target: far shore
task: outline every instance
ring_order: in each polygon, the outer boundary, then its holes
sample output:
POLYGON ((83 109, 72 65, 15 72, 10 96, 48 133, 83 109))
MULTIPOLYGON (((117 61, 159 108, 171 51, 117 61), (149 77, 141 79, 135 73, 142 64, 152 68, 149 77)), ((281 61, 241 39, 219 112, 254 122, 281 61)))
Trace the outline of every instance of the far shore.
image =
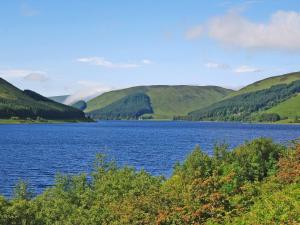
POLYGON ((95 122, 94 120, 86 118, 87 119, 71 120, 45 120, 21 119, 0 119, 0 124, 51 124, 68 123, 72 123, 89 122, 95 122))
POLYGON ((222 122, 224 123, 229 122, 233 123, 252 124, 268 124, 273 125, 271 124, 278 125, 300 125, 300 123, 296 123, 291 120, 284 120, 273 122, 262 122, 252 121, 254 122, 248 121, 203 121, 183 120, 162 119, 157 119, 129 120, 95 120, 88 118, 81 120, 44 120, 24 119, 0 119, 0 125, 3 124, 52 124, 73 123, 88 122, 109 121, 141 121, 139 122, 147 121, 168 122, 176 121, 193 122, 216 122, 214 123, 222 122))

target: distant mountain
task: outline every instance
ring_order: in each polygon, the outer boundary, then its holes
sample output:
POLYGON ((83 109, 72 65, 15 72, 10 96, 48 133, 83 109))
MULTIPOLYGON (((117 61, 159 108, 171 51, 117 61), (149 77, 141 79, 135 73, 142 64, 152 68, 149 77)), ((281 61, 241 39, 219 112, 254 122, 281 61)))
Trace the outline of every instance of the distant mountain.
POLYGON ((28 90, 23 91, 17 88, 8 82, 1 78, 0 79, 0 118, 4 119, 8 119, 12 117, 17 117, 22 119, 27 118, 35 119, 39 117, 45 119, 61 120, 65 120, 84 119, 85 117, 84 113, 80 110, 55 102, 50 99, 40 95, 32 91, 28 90))
POLYGON ((85 101, 81 100, 79 101, 78 101, 70 105, 71 107, 76 108, 81 110, 85 110, 87 106, 87 103, 85 101))
POLYGON ((62 96, 57 96, 47 97, 50 99, 56 102, 64 104, 65 100, 71 95, 60 95, 62 96))
POLYGON ((273 122, 278 120, 295 119, 300 118, 300 73, 294 73, 270 78, 256 82, 240 90, 238 96, 236 93, 230 94, 233 97, 227 97, 223 100, 213 104, 207 107, 196 110, 189 113, 187 119, 198 120, 227 120, 273 122))
POLYGON ((60 95, 62 96, 58 96, 48 97, 48 98, 56 102, 63 104, 68 105, 74 108, 80 109, 81 110, 85 110, 87 106, 86 102, 84 100, 80 100, 75 102, 71 102, 70 104, 66 104, 66 101, 69 96, 70 98, 70 95, 60 95))
MULTIPOLYGON (((132 113, 141 111, 145 113, 142 114, 139 113, 135 115, 141 116, 145 115, 146 117, 158 119, 173 119, 174 116, 184 116, 189 112, 212 104, 220 100, 233 91, 231 90, 215 86, 191 86, 181 85, 177 86, 157 85, 155 86, 140 86, 108 92, 101 95, 87 102, 87 107, 84 111, 94 118, 101 118, 109 112, 110 115, 118 115, 123 111, 125 111, 132 115, 132 113), (149 97, 149 103, 151 106, 152 112, 150 112, 150 107, 146 105, 149 97), (134 110, 130 112, 127 111, 131 106, 134 110), (137 100, 138 95, 144 102, 137 100), (141 107, 139 111, 139 107, 141 107)), ((112 116, 108 116, 107 118, 112 119, 112 116)))

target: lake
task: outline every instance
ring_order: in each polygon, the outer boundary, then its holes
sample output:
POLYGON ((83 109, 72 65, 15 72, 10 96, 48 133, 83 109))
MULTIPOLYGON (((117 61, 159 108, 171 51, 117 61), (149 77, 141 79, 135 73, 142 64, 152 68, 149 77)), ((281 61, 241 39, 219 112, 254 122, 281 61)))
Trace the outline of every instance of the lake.
POLYGON ((39 193, 54 182, 55 174, 60 173, 74 173, 91 171, 94 158, 97 153, 104 153, 114 158, 119 165, 130 165, 139 169, 143 168, 152 174, 170 176, 175 161, 182 161, 186 156, 197 144, 205 151, 211 154, 215 143, 225 142, 234 147, 248 140, 263 136, 273 138, 276 142, 288 144, 289 141, 300 137, 300 126, 296 125, 251 124, 210 122, 136 121, 101 121, 96 123, 54 124, 8 125, 0 125, 0 193, 6 196, 11 196, 14 185, 21 179, 28 181, 35 192, 39 193))

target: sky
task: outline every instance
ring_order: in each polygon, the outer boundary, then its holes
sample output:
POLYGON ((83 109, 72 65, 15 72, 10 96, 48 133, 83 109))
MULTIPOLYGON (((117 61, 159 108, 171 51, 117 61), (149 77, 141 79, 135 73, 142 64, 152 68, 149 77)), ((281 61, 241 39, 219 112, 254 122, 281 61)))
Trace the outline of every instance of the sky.
POLYGON ((71 94, 69 101, 92 97, 110 90, 141 85, 214 85, 234 89, 238 89, 250 83, 267 77, 300 70, 300 2, 296 0, 247 0, 243 1, 219 0, 201 1, 195 0, 83 0, 11 0, 0 2, 0 76, 22 89, 30 89, 47 96, 71 94))

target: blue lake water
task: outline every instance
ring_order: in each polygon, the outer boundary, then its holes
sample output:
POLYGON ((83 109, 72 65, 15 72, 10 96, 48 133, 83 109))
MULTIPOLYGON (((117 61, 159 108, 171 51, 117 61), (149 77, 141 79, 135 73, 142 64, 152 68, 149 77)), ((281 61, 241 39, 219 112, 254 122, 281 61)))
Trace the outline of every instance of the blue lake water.
POLYGON ((104 153, 114 157, 119 165, 130 165, 139 169, 143 168, 153 174, 169 176, 176 161, 182 161, 189 152, 198 144, 204 151, 211 153, 215 143, 224 141, 232 147, 261 136, 273 138, 277 142, 284 143, 300 137, 300 125, 275 125, 207 122, 169 122, 147 121, 105 121, 96 123, 56 124, 14 125, 0 125, 0 194, 10 196, 14 186, 19 179, 27 180, 35 192, 39 193, 46 187, 52 184, 57 173, 74 173, 90 171, 96 154, 104 153))

